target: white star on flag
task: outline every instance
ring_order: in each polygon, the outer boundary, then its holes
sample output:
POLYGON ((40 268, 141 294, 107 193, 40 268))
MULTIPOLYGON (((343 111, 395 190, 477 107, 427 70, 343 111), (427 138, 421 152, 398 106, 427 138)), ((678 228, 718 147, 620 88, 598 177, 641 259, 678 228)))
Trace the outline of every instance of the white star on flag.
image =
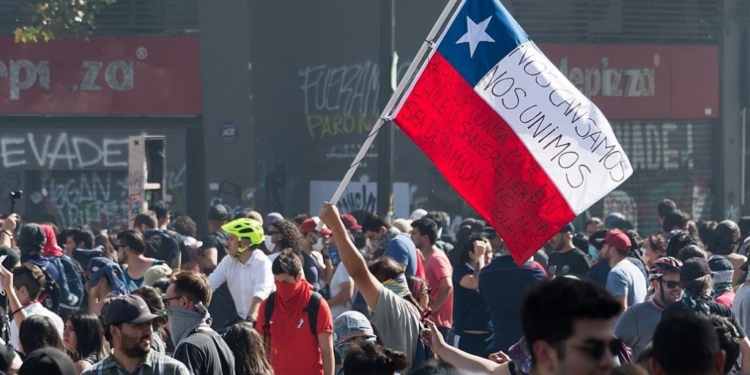
POLYGON ((478 24, 474 22, 467 16, 467 33, 462 36, 455 44, 465 43, 469 43, 470 51, 470 56, 472 57, 477 47, 480 42, 495 42, 495 40, 486 33, 486 29, 488 26, 492 16, 483 21, 478 24))

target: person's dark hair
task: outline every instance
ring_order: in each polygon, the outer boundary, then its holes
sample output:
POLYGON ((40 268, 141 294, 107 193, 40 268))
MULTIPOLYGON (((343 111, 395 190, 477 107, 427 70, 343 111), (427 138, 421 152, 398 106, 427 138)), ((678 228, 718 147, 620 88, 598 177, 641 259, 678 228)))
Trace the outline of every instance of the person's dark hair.
POLYGON ((472 230, 470 225, 463 225, 459 227, 459 228, 456 232, 456 244, 454 245, 460 246, 466 243, 472 235, 472 230))
POLYGON ((524 297, 521 308, 521 321, 529 351, 532 355, 532 362, 536 361, 531 348, 536 341, 543 340, 555 347, 574 334, 574 327, 577 320, 589 319, 596 320, 610 320, 621 312, 621 304, 603 288, 595 283, 567 278, 556 278, 552 280, 541 281, 524 297))
POLYGON ((717 224, 714 233, 713 241, 710 244, 710 249, 713 254, 722 255, 728 255, 736 251, 742 241, 740 230, 737 224, 730 220, 725 220, 717 224))
POLYGON ((688 221, 686 225, 686 231, 692 235, 692 236, 696 237, 700 240, 699 230, 697 224, 693 219, 689 220, 688 221))
POLYGON ((158 221, 156 215, 151 211, 139 214, 134 218, 134 227, 138 228, 142 225, 144 225, 149 229, 156 229, 158 225, 158 221))
POLYGON ((650 247, 653 251, 661 254, 666 255, 667 243, 662 234, 660 233, 655 233, 645 239, 644 242, 648 242, 650 247))
POLYGON ((657 213, 660 217, 664 218, 670 213, 676 210, 678 208, 677 207, 676 203, 672 200, 668 199, 663 200, 657 204, 657 213))
POLYGON ((104 353, 104 343, 103 339, 104 331, 101 322, 97 316, 91 313, 84 311, 76 311, 66 319, 70 322, 74 329, 77 341, 77 347, 75 352, 70 352, 71 357, 75 361, 81 360, 87 358, 93 357, 97 360, 103 359, 104 353))
POLYGON ((131 292, 133 294, 141 297, 146 303, 151 313, 154 314, 160 315, 164 312, 165 308, 164 303, 162 299, 162 295, 155 287, 145 285, 131 292))
POLYGON ((643 240, 637 232, 633 229, 628 229, 623 231, 629 238, 631 242, 631 249, 630 247, 631 256, 635 255, 639 255, 640 250, 643 240))
POLYGON ((468 240, 463 243, 461 250, 460 264, 468 263, 471 262, 470 253, 474 253, 474 243, 477 241, 482 241, 487 239, 484 235, 473 235, 468 240))
POLYGON ((304 239, 298 227, 291 221, 281 219, 283 220, 277 220, 270 224, 273 227, 279 231, 282 236, 282 240, 279 245, 280 245, 281 249, 292 249, 294 253, 299 255, 304 245, 304 239))
POLYGON ((47 347, 54 347, 64 351, 63 343, 57 328, 49 317, 42 315, 32 315, 24 318, 19 328, 19 337, 18 339, 23 351, 27 355, 35 350, 47 347))
POLYGON ((304 214, 298 214, 293 217, 292 220, 295 223, 299 226, 307 219, 310 218, 310 215, 306 213, 302 213, 304 214))
POLYGON ((699 258, 706 259, 708 258, 707 254, 703 249, 696 245, 689 245, 680 250, 676 258, 682 262, 684 262, 689 259, 694 258, 699 258))
POLYGON ((27 288, 30 299, 34 300, 38 299, 46 284, 46 280, 43 271, 37 266, 30 263, 24 263, 12 271, 14 278, 13 285, 16 289, 20 289, 22 286, 27 288))
POLYGON ((479 234, 483 233, 486 226, 486 222, 482 220, 478 219, 476 219, 468 225, 472 226, 471 227, 472 234, 479 234))
POLYGON ((184 236, 196 237, 197 231, 197 227, 195 221, 187 215, 184 215, 179 217, 170 223, 170 227, 176 232, 184 236))
POLYGON ((435 245, 437 241, 438 226, 434 220, 427 218, 422 218, 411 223, 412 228, 417 229, 421 235, 426 235, 428 238, 431 245, 435 245))
POLYGON ((668 243, 666 250, 666 256, 677 258, 680 251, 689 245, 700 245, 699 241, 689 234, 685 232, 680 232, 671 237, 668 243))
POLYGON ((158 222, 163 221, 169 214, 169 207, 164 201, 159 201, 149 205, 149 211, 153 212, 158 222))
POLYGON ((429 360, 422 363, 418 368, 413 371, 408 372, 411 375, 461 375, 461 373, 452 365, 444 361, 436 360, 429 360))
POLYGON ((657 327, 653 337, 653 358, 666 374, 692 374, 709 373, 715 369, 715 362, 717 355, 721 350, 716 330, 709 320, 696 314, 688 313, 675 313, 663 317, 657 327))
POLYGON ((600 251, 603 247, 604 243, 603 240, 606 236, 608 232, 608 230, 604 229, 600 229, 592 234, 588 239, 590 245, 593 245, 596 249, 600 251))
POLYGON ((102 246, 104 250, 103 257, 107 258, 114 261, 118 261, 115 258, 115 250, 110 239, 108 230, 102 229, 96 229, 94 237, 94 247, 102 246))
POLYGON ((443 220, 448 216, 444 213, 439 211, 430 211, 422 218, 427 218, 433 220, 436 224, 439 230, 443 227, 443 220))
POLYGON ((370 342, 365 342, 360 345, 353 344, 348 351, 345 357, 343 366, 345 374, 370 375, 392 375, 397 372, 403 372, 408 368, 409 362, 407 357, 404 353, 398 352, 370 342))
POLYGON ((665 215, 662 228, 665 233, 667 233, 675 229, 686 230, 687 223, 690 219, 688 214, 680 210, 675 210, 665 215))
POLYGON ((212 298, 212 293, 211 286, 207 278, 204 274, 193 271, 182 271, 174 275, 172 281, 175 287, 174 290, 177 295, 186 297, 196 304, 200 302, 207 307, 209 306, 212 298))
POLYGON ((742 216, 738 222, 738 225, 740 229, 741 240, 743 240, 743 241, 750 236, 750 216, 744 216, 743 218, 742 216))
POLYGON ((370 272, 378 281, 383 282, 395 278, 399 275, 404 273, 404 266, 403 266, 392 258, 384 255, 368 264, 368 268, 370 272))
MULTIPOLYGON (((91 249, 94 247, 95 237, 91 230, 87 228, 71 228, 64 231, 66 241, 68 237, 72 237, 73 241, 77 246, 79 243, 83 243, 85 249, 91 249)), ((66 243, 64 241, 61 243, 66 243)))
POLYGON ((267 358, 265 345, 262 337, 258 334, 250 323, 244 322, 240 322, 229 327, 223 336, 224 341, 233 353, 235 358, 235 374, 272 375, 273 370, 267 358))
POLYGON ((597 217, 592 217, 587 220, 586 221, 584 225, 584 229, 590 225, 595 224, 593 225, 602 226, 604 224, 601 218, 597 217))
POLYGON ((726 317, 715 315, 710 315, 709 318, 717 333, 720 348, 725 351, 726 357, 723 372, 723 374, 729 374, 732 370, 740 355, 740 349, 742 341, 743 341, 737 329, 731 321, 726 317))
POLYGON ((163 277, 154 282, 153 287, 160 291, 163 294, 165 294, 168 288, 171 284, 170 278, 166 277, 163 277))
POLYGON ((386 229, 390 229, 391 225, 384 216, 374 213, 369 213, 365 218, 362 223, 362 232, 379 232, 381 227, 385 227, 386 229))
POLYGON ((272 274, 277 275, 286 274, 290 276, 295 277, 302 271, 302 264, 300 258, 294 253, 288 249, 284 249, 274 261, 272 265, 272 274))
POLYGON ((125 245, 129 247, 134 252, 138 254, 144 254, 146 250, 146 245, 143 236, 140 232, 133 230, 127 230, 122 232, 117 235, 117 239, 120 243, 120 245, 125 245))

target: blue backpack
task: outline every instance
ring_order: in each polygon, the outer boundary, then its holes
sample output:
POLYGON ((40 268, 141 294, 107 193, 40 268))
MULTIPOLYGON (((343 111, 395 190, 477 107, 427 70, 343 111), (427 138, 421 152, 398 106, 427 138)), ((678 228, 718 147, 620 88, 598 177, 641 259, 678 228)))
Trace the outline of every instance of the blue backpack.
POLYGON ((59 257, 49 257, 48 259, 58 270, 59 275, 56 281, 59 287, 59 303, 57 313, 64 319, 74 312, 79 310, 83 299, 84 291, 83 282, 81 276, 77 268, 67 255, 63 255, 59 257))

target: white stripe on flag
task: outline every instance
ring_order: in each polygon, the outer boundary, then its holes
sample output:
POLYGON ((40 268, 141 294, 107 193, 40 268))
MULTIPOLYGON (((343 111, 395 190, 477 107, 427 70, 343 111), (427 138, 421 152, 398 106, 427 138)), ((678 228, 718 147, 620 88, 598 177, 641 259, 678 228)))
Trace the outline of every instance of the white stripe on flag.
POLYGON ((491 69, 475 87, 475 91, 500 114, 520 138, 565 198, 573 211, 579 214, 598 201, 632 174, 630 162, 616 139, 609 123, 596 106, 573 86, 546 56, 541 53, 532 41, 519 46, 491 69))

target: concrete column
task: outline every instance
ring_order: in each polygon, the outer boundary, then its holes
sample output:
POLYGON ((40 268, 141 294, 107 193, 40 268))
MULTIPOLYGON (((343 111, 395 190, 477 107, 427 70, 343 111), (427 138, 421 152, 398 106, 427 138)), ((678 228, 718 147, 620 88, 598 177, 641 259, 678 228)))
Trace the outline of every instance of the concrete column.
POLYGON ((719 155, 719 164, 717 168, 720 178, 718 189, 716 196, 717 218, 738 220, 740 216, 741 186, 741 146, 740 59, 740 30, 736 22, 727 16, 736 11, 738 0, 724 0, 725 25, 719 29, 723 36, 720 51, 721 97, 721 120, 717 150, 719 155))

